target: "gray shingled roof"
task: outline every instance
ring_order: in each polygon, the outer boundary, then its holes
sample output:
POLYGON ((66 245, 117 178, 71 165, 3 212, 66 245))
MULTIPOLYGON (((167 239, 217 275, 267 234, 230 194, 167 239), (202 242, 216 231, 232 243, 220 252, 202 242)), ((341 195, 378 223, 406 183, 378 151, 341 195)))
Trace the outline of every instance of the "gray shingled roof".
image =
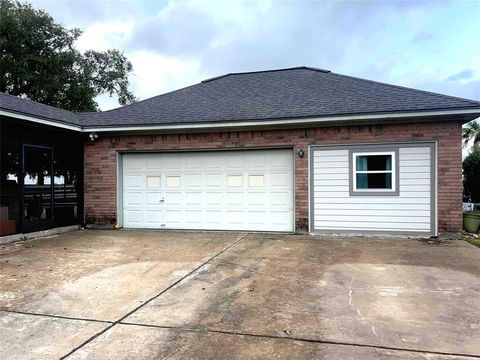
POLYGON ((77 114, 72 112, 36 102, 1 92, 0 93, 0 109, 9 111, 24 115, 32 116, 63 123, 77 125, 81 125, 81 120, 77 114))
POLYGON ((75 114, 36 103, 30 102, 22 104, 11 99, 4 104, 5 94, 0 97, 0 107, 62 121, 85 126, 126 126, 209 123, 229 121, 248 121, 348 115, 392 113, 402 112, 465 109, 480 109, 480 102, 366 80, 334 73, 324 70, 305 67, 287 69, 229 74, 206 80, 201 83, 105 112, 75 114))

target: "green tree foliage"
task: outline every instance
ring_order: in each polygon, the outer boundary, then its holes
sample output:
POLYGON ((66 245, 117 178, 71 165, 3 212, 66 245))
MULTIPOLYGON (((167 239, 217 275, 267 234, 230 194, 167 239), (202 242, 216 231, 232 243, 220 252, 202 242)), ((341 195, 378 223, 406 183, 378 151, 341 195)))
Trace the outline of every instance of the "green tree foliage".
POLYGON ((480 123, 476 120, 474 120, 464 125, 462 129, 462 136, 464 147, 467 147, 470 141, 473 141, 473 145, 476 146, 480 145, 480 123))
POLYGON ((464 159, 463 164, 464 185, 464 189, 465 193, 471 197, 472 202, 480 203, 480 146, 476 145, 478 146, 474 146, 470 154, 464 159))
POLYGON ((82 53, 75 48, 74 43, 82 33, 78 28, 67 29, 60 25, 45 11, 33 9, 31 5, 9 0, 0 0, 0 91, 72 111, 94 111, 99 109, 94 97, 102 94, 117 95, 119 103, 124 105, 135 101, 135 96, 128 90, 129 84, 128 76, 133 66, 119 50, 110 50, 103 52, 90 50, 82 53))

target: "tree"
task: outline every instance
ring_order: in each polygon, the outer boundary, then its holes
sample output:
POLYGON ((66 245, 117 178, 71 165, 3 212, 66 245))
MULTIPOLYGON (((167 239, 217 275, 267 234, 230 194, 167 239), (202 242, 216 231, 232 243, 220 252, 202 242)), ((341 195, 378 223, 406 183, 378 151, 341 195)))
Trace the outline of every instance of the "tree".
POLYGON ((480 203, 480 146, 474 146, 470 153, 463 161, 464 188, 465 193, 471 197, 471 201, 475 203, 480 203))
POLYGON ((67 29, 58 23, 45 11, 35 9, 30 5, 11 0, 0 0, 0 91, 72 111, 95 111, 99 109, 95 99, 100 94, 118 95, 119 104, 124 105, 135 101, 135 96, 128 90, 129 84, 128 75, 132 70, 132 66, 123 53, 118 50, 80 52, 73 45, 82 33, 78 28, 67 29))
POLYGON ((475 147, 480 144, 480 124, 475 120, 473 120, 465 125, 462 129, 462 133, 463 143, 464 147, 467 147, 469 142, 473 140, 473 146, 475 147))

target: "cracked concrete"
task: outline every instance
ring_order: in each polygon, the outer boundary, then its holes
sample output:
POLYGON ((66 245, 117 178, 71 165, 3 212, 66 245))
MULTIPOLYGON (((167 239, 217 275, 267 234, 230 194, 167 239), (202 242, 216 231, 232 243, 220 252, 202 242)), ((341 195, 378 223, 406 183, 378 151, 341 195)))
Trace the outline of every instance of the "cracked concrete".
POLYGON ((419 359, 459 359, 480 355, 480 249, 459 241, 448 241, 441 244, 394 238, 351 238, 214 232, 81 231, 50 238, 9 245, 0 250, 0 309, 28 313, 19 314, 0 311, 1 330, 0 355, 1 359, 20 358, 58 358, 71 352, 70 358, 117 358, 121 359, 180 358, 260 358, 419 359), (87 319, 115 322, 110 324, 87 319), (49 317, 40 314, 67 318, 49 317))

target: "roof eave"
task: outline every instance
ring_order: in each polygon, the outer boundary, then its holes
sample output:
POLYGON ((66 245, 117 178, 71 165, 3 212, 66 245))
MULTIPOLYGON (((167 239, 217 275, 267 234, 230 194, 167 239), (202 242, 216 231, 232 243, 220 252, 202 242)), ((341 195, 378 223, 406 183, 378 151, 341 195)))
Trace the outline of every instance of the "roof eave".
POLYGON ((447 121, 451 120, 467 122, 480 116, 480 107, 463 109, 387 113, 369 114, 351 114, 347 115, 297 118, 274 119, 239 121, 209 122, 176 124, 128 125, 122 126, 118 125, 110 126, 83 126, 21 113, 0 109, 0 115, 19 119, 50 126, 81 132, 116 133, 147 132, 151 131, 162 132, 197 132, 218 131, 281 128, 290 128, 324 126, 341 125, 354 125, 396 123, 416 121, 431 121, 436 120, 447 121))
POLYGON ((208 122, 196 123, 173 124, 110 126, 87 126, 83 127, 83 131, 88 132, 107 133, 144 132, 155 131, 168 133, 177 132, 189 132, 193 131, 198 132, 217 131, 240 130, 283 128, 313 127, 318 126, 347 125, 357 125, 395 123, 418 121, 433 121, 435 120, 446 121, 452 120, 466 122, 470 121, 480 116, 480 108, 472 109, 440 110, 415 112, 372 114, 363 114, 339 116, 330 116, 297 118, 275 119, 240 121, 208 122))
POLYGON ((81 132, 83 128, 79 125, 78 125, 59 120, 46 118, 29 114, 22 113, 14 111, 4 109, 0 109, 0 116, 4 116, 22 120, 24 120, 39 124, 61 128, 81 132))

